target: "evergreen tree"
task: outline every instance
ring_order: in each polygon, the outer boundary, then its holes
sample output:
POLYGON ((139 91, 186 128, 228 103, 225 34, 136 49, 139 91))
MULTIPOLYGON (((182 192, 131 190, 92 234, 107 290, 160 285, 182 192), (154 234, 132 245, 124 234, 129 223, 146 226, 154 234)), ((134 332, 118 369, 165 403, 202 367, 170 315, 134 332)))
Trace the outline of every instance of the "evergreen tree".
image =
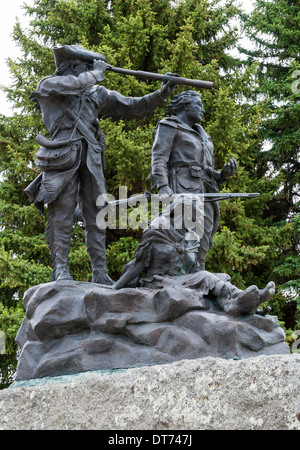
POLYGON ((300 92, 300 53, 299 49, 300 33, 300 9, 298 1, 290 0, 278 0, 274 2, 262 0, 257 0, 253 11, 250 16, 242 15, 245 31, 249 38, 255 46, 254 50, 241 49, 248 57, 248 63, 252 65, 255 60, 259 65, 257 84, 257 89, 252 95, 257 98, 263 94, 268 98, 270 113, 269 117, 261 123, 260 135, 266 140, 268 150, 263 153, 264 164, 262 175, 271 174, 277 182, 278 186, 274 195, 263 212, 263 219, 284 233, 284 241, 278 245, 277 254, 271 267, 280 289, 285 319, 289 326, 299 328, 300 322, 300 309, 299 286, 300 260, 299 255, 300 245, 299 238, 300 232, 299 181, 300 166, 299 162, 300 122, 300 106, 299 102, 300 92))

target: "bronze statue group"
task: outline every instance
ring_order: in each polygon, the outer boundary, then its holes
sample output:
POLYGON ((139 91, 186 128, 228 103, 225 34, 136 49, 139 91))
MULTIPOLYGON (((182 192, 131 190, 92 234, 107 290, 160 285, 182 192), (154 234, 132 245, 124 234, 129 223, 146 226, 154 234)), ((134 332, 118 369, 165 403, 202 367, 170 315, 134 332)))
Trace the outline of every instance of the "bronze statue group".
MULTIPOLYGON (((265 314, 267 310, 258 310, 259 305, 269 299, 274 293, 274 283, 270 282, 263 291, 252 285, 243 292, 230 283, 230 277, 224 273, 212 274, 205 270, 205 259, 219 225, 219 201, 204 201, 202 236, 184 226, 174 227, 175 216, 171 214, 169 229, 147 227, 144 231, 141 242, 132 261, 127 264, 120 279, 115 282, 109 278, 106 263, 105 230, 97 227, 96 218, 100 208, 96 206, 97 197, 106 192, 104 175, 105 159, 105 140, 99 125, 99 119, 105 117, 128 120, 148 117, 159 107, 165 104, 169 96, 173 94, 175 85, 172 81, 163 82, 161 89, 142 97, 126 97, 99 84, 104 80, 104 72, 109 67, 104 56, 77 45, 67 45, 53 49, 57 72, 42 79, 32 97, 41 111, 43 122, 52 139, 39 134, 36 139, 40 145, 35 162, 42 172, 25 191, 39 209, 47 203, 48 219, 46 237, 50 249, 53 272, 51 281, 72 280, 68 263, 73 223, 77 202, 79 202, 86 233, 86 246, 90 258, 93 275, 92 281, 113 289, 138 286, 157 287, 164 285, 179 284, 206 294, 214 298, 218 308, 230 315, 237 316, 258 313, 265 314)), ((200 194, 218 194, 220 185, 237 172, 237 163, 233 158, 218 172, 214 167, 214 147, 211 139, 200 124, 205 113, 200 94, 193 90, 186 90, 173 98, 166 108, 166 115, 155 128, 152 150, 151 177, 153 188, 158 188, 160 196, 188 196, 200 194)))

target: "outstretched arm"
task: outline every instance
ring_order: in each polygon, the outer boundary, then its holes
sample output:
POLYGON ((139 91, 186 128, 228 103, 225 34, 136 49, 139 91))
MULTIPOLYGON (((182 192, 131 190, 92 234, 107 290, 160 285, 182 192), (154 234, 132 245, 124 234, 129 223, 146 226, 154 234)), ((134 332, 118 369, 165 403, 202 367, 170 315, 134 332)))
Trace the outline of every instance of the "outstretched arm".
POLYGON ((150 117, 154 112, 156 108, 164 105, 169 95, 173 93, 175 85, 172 82, 162 83, 161 89, 158 90, 150 94, 140 97, 126 97, 116 91, 111 91, 101 86, 98 88, 99 110, 99 117, 110 117, 114 119, 132 120, 133 119, 142 119, 146 117, 150 117))

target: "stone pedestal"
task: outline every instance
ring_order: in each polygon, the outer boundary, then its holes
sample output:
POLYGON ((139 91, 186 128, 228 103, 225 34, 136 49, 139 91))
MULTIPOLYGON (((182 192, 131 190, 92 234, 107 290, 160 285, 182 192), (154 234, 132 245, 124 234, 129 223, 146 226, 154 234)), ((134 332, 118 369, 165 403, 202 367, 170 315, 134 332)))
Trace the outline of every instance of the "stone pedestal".
POLYGON ((219 358, 207 357, 196 360, 185 360, 168 364, 117 371, 89 372, 71 376, 16 382, 14 386, 0 392, 0 429, 47 430, 83 429, 96 430, 300 430, 300 355, 264 355, 243 360, 228 360, 219 358))

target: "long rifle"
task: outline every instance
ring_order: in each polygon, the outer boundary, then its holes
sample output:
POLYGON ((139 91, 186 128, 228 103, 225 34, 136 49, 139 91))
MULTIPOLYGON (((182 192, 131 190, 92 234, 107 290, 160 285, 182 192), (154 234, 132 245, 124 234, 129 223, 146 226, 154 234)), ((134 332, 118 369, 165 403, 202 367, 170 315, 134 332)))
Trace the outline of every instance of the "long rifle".
POLYGON ((154 200, 159 201, 168 200, 173 201, 176 197, 180 197, 184 198, 185 196, 191 198, 191 199, 202 198, 204 202, 218 201, 233 198, 240 198, 238 197, 247 198, 252 198, 259 197, 261 193, 206 193, 200 194, 190 193, 178 194, 174 194, 170 196, 161 196, 158 194, 152 194, 146 191, 145 193, 141 194, 134 195, 128 198, 122 198, 118 200, 112 201, 108 201, 107 205, 112 207, 119 206, 123 204, 134 205, 140 201, 149 201, 154 200))
POLYGON ((185 78, 177 76, 168 75, 164 75, 145 71, 139 71, 109 66, 108 65, 107 70, 125 75, 129 75, 142 78, 157 80, 164 82, 172 81, 175 84, 192 86, 198 88, 205 89, 209 89, 209 90, 213 89, 213 82, 198 80, 185 78))

